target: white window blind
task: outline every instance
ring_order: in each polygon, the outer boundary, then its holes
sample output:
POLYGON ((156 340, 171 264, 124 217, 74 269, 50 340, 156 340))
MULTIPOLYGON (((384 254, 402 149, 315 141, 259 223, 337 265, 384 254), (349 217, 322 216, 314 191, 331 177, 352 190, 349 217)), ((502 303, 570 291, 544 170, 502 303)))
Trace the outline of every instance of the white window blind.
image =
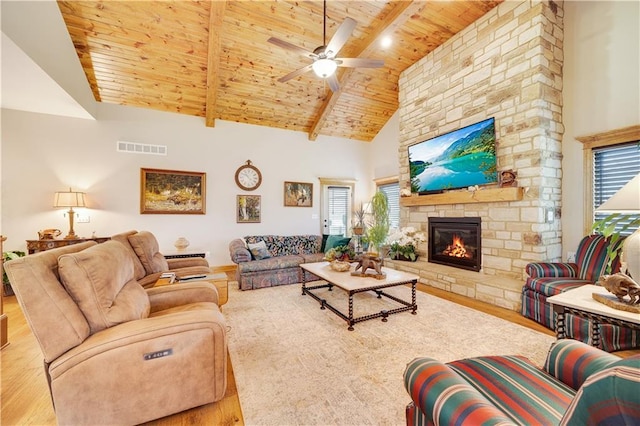
POLYGON ((347 219, 349 210, 350 196, 350 187, 334 186, 328 186, 328 216, 329 222, 328 226, 330 235, 346 235, 347 227, 348 223, 347 219))
MULTIPOLYGON (((638 142, 628 143, 593 149, 593 168, 594 172, 593 181, 593 195, 594 221, 605 219, 610 213, 595 212, 595 209, 611 197, 621 188, 640 172, 640 147, 638 142)), ((635 229, 628 229, 620 233, 628 235, 632 233, 635 229)), ((620 228, 629 222, 627 221, 621 221, 617 227, 620 228)), ((629 215, 629 221, 640 216, 640 215, 629 215)))
POLYGON ((399 182, 385 184, 377 186, 379 191, 383 192, 387 196, 388 204, 389 218, 389 222, 390 228, 399 228, 400 220, 400 199, 399 182))

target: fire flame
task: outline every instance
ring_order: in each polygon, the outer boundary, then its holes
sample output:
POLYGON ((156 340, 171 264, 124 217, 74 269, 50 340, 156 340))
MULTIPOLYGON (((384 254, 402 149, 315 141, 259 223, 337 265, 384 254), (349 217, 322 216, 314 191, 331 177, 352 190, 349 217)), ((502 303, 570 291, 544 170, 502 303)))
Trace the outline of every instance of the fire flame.
POLYGON ((454 234, 452 244, 448 245, 446 249, 443 252, 443 254, 453 257, 462 258, 470 258, 472 257, 471 253, 468 253, 465 247, 464 242, 459 236, 454 234))

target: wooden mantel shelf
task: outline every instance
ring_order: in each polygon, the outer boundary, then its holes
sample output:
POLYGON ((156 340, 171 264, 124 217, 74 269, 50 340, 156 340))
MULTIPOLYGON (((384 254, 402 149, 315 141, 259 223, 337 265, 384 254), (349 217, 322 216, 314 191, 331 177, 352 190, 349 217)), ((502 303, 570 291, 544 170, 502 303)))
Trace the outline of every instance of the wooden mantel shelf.
POLYGON ((506 187, 504 188, 491 188, 474 191, 452 191, 439 194, 423 195, 413 195, 410 197, 401 197, 400 201, 401 205, 406 207, 415 206, 431 205, 454 204, 481 203, 516 201, 522 200, 524 195, 524 188, 520 187, 506 187))

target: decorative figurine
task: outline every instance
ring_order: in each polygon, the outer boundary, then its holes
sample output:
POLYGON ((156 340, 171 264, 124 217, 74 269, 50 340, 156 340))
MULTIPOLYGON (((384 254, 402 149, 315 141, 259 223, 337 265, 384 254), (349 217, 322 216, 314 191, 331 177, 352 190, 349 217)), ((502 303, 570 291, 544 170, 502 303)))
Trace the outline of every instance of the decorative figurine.
POLYGON ((600 277, 599 284, 601 285, 617 297, 620 302, 630 304, 636 304, 640 303, 640 285, 637 283, 630 277, 622 273, 618 273, 611 275, 604 275, 600 277), (629 296, 630 300, 628 301, 624 299, 625 296, 629 296))
POLYGON ((382 258, 375 255, 368 254, 364 254, 357 259, 358 263, 352 275, 362 277, 367 276, 374 277, 378 279, 383 279, 386 275, 382 272, 381 268, 382 262, 382 258), (366 272, 368 268, 374 269, 377 274, 367 274, 366 272), (361 273, 356 271, 361 268, 361 273))
POLYGON ((56 238, 61 235, 61 231, 58 229, 44 229, 46 230, 38 231, 38 236, 40 240, 52 240, 56 238))
POLYGON ((517 172, 511 169, 499 172, 499 187, 514 187, 518 185, 516 180, 517 176, 517 172))

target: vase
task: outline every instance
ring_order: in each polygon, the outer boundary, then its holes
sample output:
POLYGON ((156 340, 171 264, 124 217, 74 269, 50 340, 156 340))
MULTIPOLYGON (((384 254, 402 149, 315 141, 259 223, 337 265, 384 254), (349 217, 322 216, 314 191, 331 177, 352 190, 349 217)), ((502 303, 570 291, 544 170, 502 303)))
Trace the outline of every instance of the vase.
POLYGON ((190 242, 185 238, 184 237, 180 237, 175 241, 174 245, 178 251, 184 250, 185 249, 189 246, 190 242))

